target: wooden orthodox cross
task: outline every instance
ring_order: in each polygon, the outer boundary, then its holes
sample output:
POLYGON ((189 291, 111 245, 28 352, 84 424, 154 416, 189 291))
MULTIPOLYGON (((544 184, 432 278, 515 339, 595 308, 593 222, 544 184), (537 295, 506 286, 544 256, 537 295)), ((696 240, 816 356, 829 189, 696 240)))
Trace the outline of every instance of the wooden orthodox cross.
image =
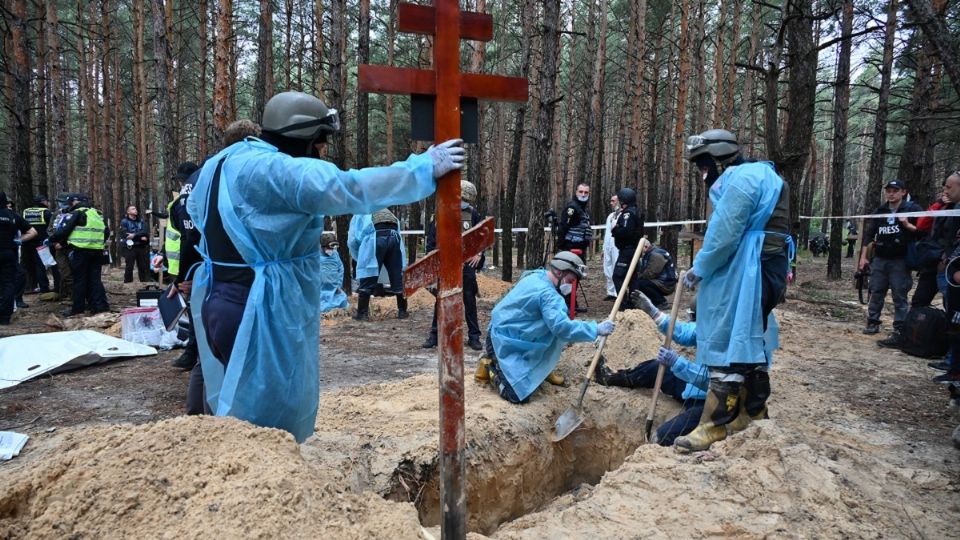
MULTIPOLYGON (((440 412, 441 532, 444 539, 463 539, 466 535, 466 524, 464 403, 462 266, 465 259, 493 244, 492 223, 488 219, 461 236, 460 215, 460 171, 453 171, 438 181, 436 217, 438 251, 409 269, 407 275, 412 287, 438 281, 438 311, 440 412)), ((359 90, 364 92, 432 95, 436 97, 434 108, 434 135, 436 142, 457 138, 461 135, 460 97, 509 101, 527 101, 527 79, 460 72, 460 39, 488 41, 493 37, 493 18, 485 13, 461 12, 458 0, 435 0, 432 7, 406 3, 398 4, 399 31, 434 35, 433 69, 415 69, 368 65, 359 66, 359 90)))

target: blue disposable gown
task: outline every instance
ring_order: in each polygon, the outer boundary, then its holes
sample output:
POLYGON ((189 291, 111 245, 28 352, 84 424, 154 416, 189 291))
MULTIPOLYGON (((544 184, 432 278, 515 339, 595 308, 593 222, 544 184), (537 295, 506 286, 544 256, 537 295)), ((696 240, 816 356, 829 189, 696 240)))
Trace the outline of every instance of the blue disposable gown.
MULTIPOLYGON (((350 223, 348 233, 348 248, 353 258, 357 261, 355 279, 380 276, 380 267, 376 257, 377 237, 371 214, 353 215, 350 223)), ((400 243, 402 264, 406 268, 406 255, 405 246, 401 239, 400 243)), ((398 220, 397 225, 398 232, 400 224, 398 220)))
POLYGON ((320 306, 321 312, 325 312, 339 308, 345 308, 349 306, 347 296, 342 288, 344 273, 344 267, 338 253, 334 250, 328 255, 321 250, 320 256, 320 306))
POLYGON ((591 341, 597 339, 597 322, 572 320, 567 315, 568 308, 559 292, 550 281, 545 270, 536 270, 523 277, 493 309, 489 332, 494 348, 499 368, 521 400, 525 399, 536 390, 558 363, 564 344, 568 342, 591 341))
POLYGON ((351 255, 357 263, 355 278, 360 279, 378 276, 379 272, 376 256, 376 234, 370 213, 352 216, 348 232, 348 248, 351 255))
POLYGON ((703 246, 695 258, 692 271, 702 278, 697 297, 697 362, 708 367, 724 367, 734 363, 754 364, 766 362, 763 325, 761 318, 761 283, 760 258, 764 235, 763 229, 777 205, 784 182, 775 172, 770 162, 741 164, 727 169, 708 191, 714 210, 709 220, 703 246))
MULTIPOLYGON (((709 374, 707 368, 689 360, 681 355, 677 359, 671 369, 672 373, 680 379, 687 383, 682 394, 683 400, 704 400, 709 383, 709 374)), ((692 322, 676 321, 672 340, 675 344, 683 346, 693 347, 697 345, 696 331, 697 323, 692 322)), ((764 343, 768 368, 772 365, 773 351, 779 348, 778 331, 778 324, 774 315, 769 313, 767 329, 764 335, 764 343)), ((658 326, 659 331, 664 334, 668 331, 669 318, 664 318, 658 326)))
MULTIPOLYGON (((435 191, 431 159, 427 154, 415 155, 390 166, 344 171, 324 160, 290 157, 264 141, 249 138, 224 149, 206 162, 186 206, 201 234, 206 227, 212 180, 219 161, 224 158, 217 208, 222 217, 226 232, 255 275, 227 370, 212 356, 202 325, 196 325, 208 405, 217 416, 235 416, 257 425, 288 430, 302 443, 313 431, 319 399, 319 377, 320 245, 324 214, 368 213, 389 205, 410 203, 425 198, 435 191)), ((194 299, 205 299, 213 262, 206 256, 195 277, 194 299)), ((202 300, 191 304, 195 320, 201 321, 202 300)), ((208 254, 206 233, 202 235, 201 251, 208 254)))

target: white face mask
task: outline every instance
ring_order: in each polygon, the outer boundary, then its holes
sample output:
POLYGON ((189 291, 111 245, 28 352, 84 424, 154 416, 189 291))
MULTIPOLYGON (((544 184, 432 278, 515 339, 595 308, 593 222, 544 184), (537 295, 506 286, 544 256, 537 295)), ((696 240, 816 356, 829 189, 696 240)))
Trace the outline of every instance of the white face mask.
POLYGON ((562 295, 567 296, 571 294, 573 289, 573 285, 570 283, 562 283, 559 287, 559 291, 562 295))
POLYGON ((589 200, 589 196, 576 196, 577 200, 583 203, 585 203, 589 200))

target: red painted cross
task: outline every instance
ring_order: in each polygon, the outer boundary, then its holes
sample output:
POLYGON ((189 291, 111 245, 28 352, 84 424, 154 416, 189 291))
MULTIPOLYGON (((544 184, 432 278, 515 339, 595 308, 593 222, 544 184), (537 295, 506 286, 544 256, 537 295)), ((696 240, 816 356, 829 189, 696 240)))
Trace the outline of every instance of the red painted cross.
MULTIPOLYGON (((442 512, 441 531, 443 539, 463 539, 466 535, 466 507, 465 500, 463 346, 462 326, 464 321, 462 294, 462 269, 464 249, 460 225, 460 171, 453 171, 438 182, 436 213, 438 264, 424 261, 419 278, 438 282, 438 328, 440 364, 440 437, 441 503, 442 512)), ((386 66, 359 65, 359 90, 365 92, 435 95, 434 135, 437 142, 460 137, 460 98, 465 97, 511 101, 527 101, 527 79, 460 72, 460 39, 489 41, 493 34, 492 16, 486 14, 460 11, 458 0, 435 0, 433 7, 404 3, 398 5, 399 31, 434 35, 434 69, 409 69, 386 66)), ((481 249, 492 244, 493 235, 482 234, 484 241, 474 246, 481 249)), ((478 225, 482 230, 493 229, 491 223, 478 225)))

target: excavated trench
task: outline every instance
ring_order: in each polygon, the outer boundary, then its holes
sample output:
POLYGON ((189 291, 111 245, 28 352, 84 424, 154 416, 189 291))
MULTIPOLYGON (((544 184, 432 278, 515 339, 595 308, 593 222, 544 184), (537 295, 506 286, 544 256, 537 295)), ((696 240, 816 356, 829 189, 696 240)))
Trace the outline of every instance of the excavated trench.
MULTIPOLYGON (((486 442, 474 440, 466 449, 468 531, 490 535, 502 524, 541 509, 557 498, 587 484, 596 485, 605 473, 615 469, 644 442, 641 418, 631 415, 619 423, 592 423, 582 426, 561 442, 553 443, 545 433, 534 436, 511 436, 486 442)), ((437 460, 418 463, 412 460, 403 460, 396 468, 390 482, 390 489, 382 495, 389 500, 413 502, 418 510, 423 526, 436 526, 441 522, 439 464, 437 460)))

